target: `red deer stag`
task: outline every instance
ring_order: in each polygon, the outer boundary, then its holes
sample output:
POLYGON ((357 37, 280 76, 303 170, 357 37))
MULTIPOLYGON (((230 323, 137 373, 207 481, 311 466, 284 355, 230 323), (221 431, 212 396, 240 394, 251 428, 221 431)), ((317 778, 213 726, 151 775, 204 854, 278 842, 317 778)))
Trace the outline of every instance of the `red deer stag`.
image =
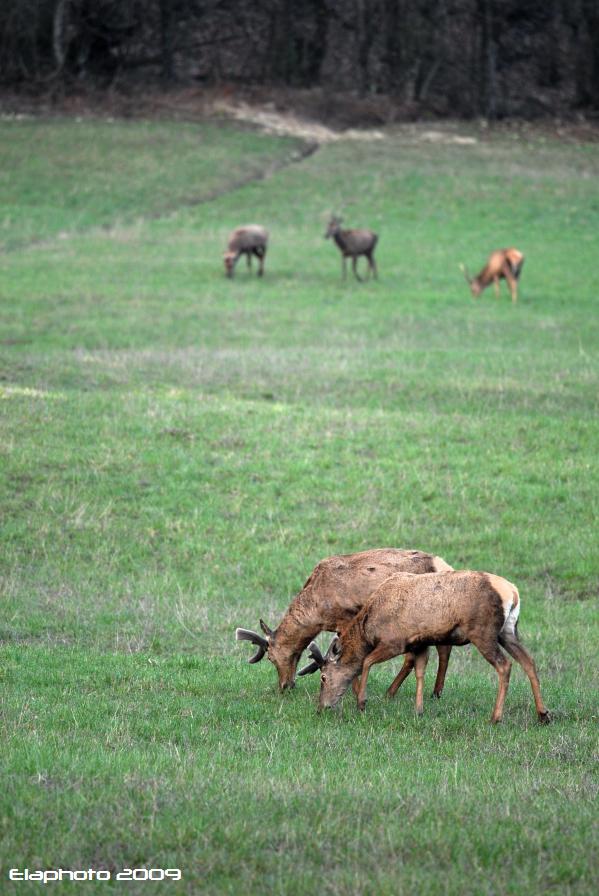
POLYGON ((471 277, 463 264, 459 266, 470 286, 473 297, 478 297, 483 290, 493 282, 496 297, 499 297, 499 279, 505 279, 510 289, 512 302, 517 302, 517 294, 518 282, 524 262, 524 255, 518 250, 514 248, 495 250, 489 257, 485 266, 476 277, 471 277))
POLYGON ((246 255, 248 267, 251 271, 251 259, 254 254, 259 260, 258 276, 262 276, 264 271, 264 262, 268 244, 268 231, 260 225, 252 224, 237 228, 229 235, 227 249, 223 256, 227 277, 233 277, 235 265, 242 254, 246 255))
POLYGON ((371 666, 408 651, 414 654, 417 683, 416 712, 421 715, 424 673, 429 645, 464 645, 471 642, 495 669, 499 679, 499 687, 491 721, 500 722, 512 665, 502 651, 500 645, 523 667, 530 680, 539 721, 548 722, 550 717, 542 699, 538 677, 533 659, 518 638, 517 626, 520 609, 518 588, 501 577, 482 572, 454 571, 448 573, 417 576, 396 575, 386 580, 362 609, 331 644, 322 663, 319 709, 334 707, 352 682, 359 709, 365 708, 368 673, 371 666))
POLYGON ((357 274, 357 258, 362 255, 366 257, 368 264, 368 274, 372 273, 375 278, 377 277, 377 270, 374 258, 374 252, 378 239, 378 235, 369 230, 363 229, 341 229, 341 218, 333 216, 330 220, 324 238, 333 238, 342 255, 342 264, 343 278, 346 279, 346 259, 351 257, 353 274, 360 282, 362 278, 357 274))
MULTIPOLYGON (((449 571, 453 569, 439 557, 416 550, 375 549, 353 554, 330 557, 319 562, 297 596, 292 600, 278 627, 274 631, 260 619, 260 624, 264 635, 242 628, 236 629, 236 640, 250 640, 258 649, 248 662, 257 664, 265 655, 276 666, 280 691, 294 686, 297 664, 302 652, 320 631, 337 631, 341 625, 347 624, 364 605, 383 581, 396 573, 418 574, 449 571)), ((440 697, 443 686, 451 648, 440 647, 439 651, 439 665, 433 696, 440 697)), ((404 666, 391 687, 394 693, 413 667, 413 658, 407 654, 404 666)), ((303 673, 314 671, 319 667, 312 664, 303 673)))

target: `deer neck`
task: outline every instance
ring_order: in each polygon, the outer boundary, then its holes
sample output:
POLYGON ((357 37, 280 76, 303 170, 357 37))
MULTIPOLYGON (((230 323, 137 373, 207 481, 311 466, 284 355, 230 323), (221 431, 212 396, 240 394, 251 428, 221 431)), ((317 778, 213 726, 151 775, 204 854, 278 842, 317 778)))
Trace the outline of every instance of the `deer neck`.
POLYGON ((316 637, 323 627, 321 623, 310 613, 303 612, 292 604, 282 619, 276 631, 276 644, 291 653, 295 653, 304 649, 312 639, 316 637))
POLYGON ((347 241, 345 237, 345 232, 341 230, 334 231, 333 237, 338 247, 343 251, 347 249, 347 241))

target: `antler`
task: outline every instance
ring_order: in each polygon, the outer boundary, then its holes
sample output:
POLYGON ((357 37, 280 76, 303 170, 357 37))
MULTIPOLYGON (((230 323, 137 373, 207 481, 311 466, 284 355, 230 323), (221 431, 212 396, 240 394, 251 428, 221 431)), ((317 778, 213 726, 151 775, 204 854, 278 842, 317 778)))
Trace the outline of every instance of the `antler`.
POLYGON ((310 642, 308 647, 309 651, 309 656, 312 661, 297 673, 298 677, 303 675, 312 674, 322 668, 332 653, 336 652, 336 648, 339 641, 338 635, 335 635, 329 645, 325 655, 324 656, 315 641, 310 642))
POLYGON ((471 284, 473 279, 469 274, 464 264, 460 263, 459 266, 460 269, 464 275, 467 282, 467 283, 471 284))
POLYGON ((244 640, 249 641, 260 648, 249 660, 250 664, 256 663, 262 660, 268 649, 269 644, 267 639, 253 631, 241 628, 236 628, 235 634, 236 640, 244 640))
POLYGON ((312 661, 304 667, 297 673, 298 677, 316 672, 325 664, 325 658, 315 641, 310 642, 308 649, 309 651, 309 656, 312 661))

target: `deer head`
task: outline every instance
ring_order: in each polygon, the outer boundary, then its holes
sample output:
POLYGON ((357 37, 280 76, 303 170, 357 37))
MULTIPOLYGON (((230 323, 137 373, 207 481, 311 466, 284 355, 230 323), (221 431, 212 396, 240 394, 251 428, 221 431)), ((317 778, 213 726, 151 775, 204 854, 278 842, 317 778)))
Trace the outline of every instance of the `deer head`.
POLYGON ((463 274, 471 290, 473 296, 478 297, 481 291, 481 286, 477 277, 471 277, 468 272, 464 264, 460 264, 459 267, 463 274))
POLYGON ((284 644, 277 643, 277 629, 273 630, 260 618, 260 625, 265 637, 256 632, 241 628, 236 628, 236 640, 247 640, 257 646, 259 650, 247 661, 253 664, 262 660, 265 655, 276 667, 279 680, 279 689, 283 691, 295 687, 295 672, 300 653, 290 649, 284 644))
POLYGON ((223 259, 225 267, 226 276, 231 277, 233 276, 235 264, 237 260, 237 253, 233 251, 226 251, 223 255, 223 259))
POLYGON ((333 708, 345 692, 355 674, 353 666, 346 666, 339 662, 342 652, 342 645, 338 633, 332 640, 324 656, 314 641, 309 644, 309 655, 312 661, 298 672, 298 676, 308 675, 321 669, 321 688, 319 702, 319 710, 326 708, 333 708))
POLYGON ((306 675, 321 670, 321 687, 319 699, 319 711, 326 708, 334 708, 360 670, 362 661, 353 657, 346 662, 343 661, 342 652, 342 642, 338 632, 332 640, 324 656, 314 641, 310 643, 309 648, 310 663, 299 671, 298 676, 306 675))
POLYGON ((339 230, 342 222, 342 218, 332 215, 328 224, 326 232, 324 235, 324 238, 332 238, 339 230))

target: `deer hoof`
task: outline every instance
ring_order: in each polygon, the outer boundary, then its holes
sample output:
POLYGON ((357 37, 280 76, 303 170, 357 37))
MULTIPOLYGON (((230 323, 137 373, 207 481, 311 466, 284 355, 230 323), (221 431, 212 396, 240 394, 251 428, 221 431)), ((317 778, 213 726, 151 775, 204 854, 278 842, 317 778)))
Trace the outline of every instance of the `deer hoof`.
POLYGON ((551 715, 548 710, 543 712, 539 712, 538 714, 539 722, 542 724, 549 724, 551 721, 551 715))

